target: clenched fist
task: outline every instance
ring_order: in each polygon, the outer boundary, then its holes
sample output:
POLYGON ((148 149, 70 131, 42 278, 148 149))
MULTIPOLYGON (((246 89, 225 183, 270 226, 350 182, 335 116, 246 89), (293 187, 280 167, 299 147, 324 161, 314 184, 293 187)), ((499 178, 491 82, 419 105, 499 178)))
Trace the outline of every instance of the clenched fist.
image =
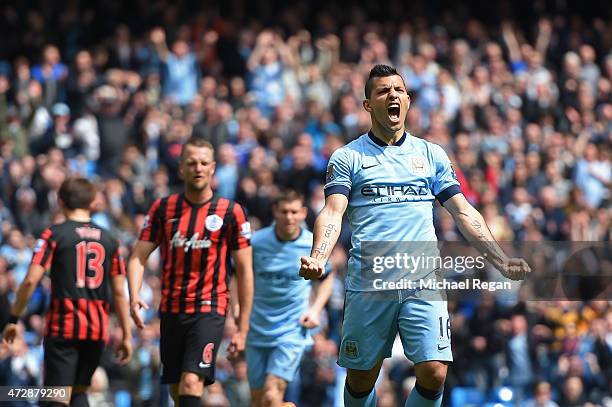
POLYGON ((512 280, 523 280, 527 273, 531 272, 531 268, 525 260, 520 258, 510 258, 506 263, 502 265, 500 271, 503 276, 512 280))
POLYGON ((307 280, 313 280, 320 279, 324 275, 325 269, 325 264, 321 261, 313 257, 303 256, 300 260, 301 262, 299 274, 302 277, 307 280))

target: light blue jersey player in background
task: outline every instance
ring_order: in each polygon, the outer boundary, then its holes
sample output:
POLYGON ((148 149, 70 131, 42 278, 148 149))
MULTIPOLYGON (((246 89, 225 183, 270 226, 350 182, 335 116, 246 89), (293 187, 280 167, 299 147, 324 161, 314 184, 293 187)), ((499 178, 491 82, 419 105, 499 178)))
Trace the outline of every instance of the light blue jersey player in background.
POLYGON ((494 239, 480 214, 470 205, 462 194, 447 155, 441 147, 406 133, 404 125, 410 101, 404 82, 393 67, 377 64, 371 71, 365 87, 364 108, 371 114, 372 130, 334 152, 329 162, 325 188, 326 202, 315 223, 313 248, 310 255, 301 259, 300 275, 307 279, 318 278, 324 273, 325 265, 338 238, 343 214, 347 209, 352 232, 341 347, 338 363, 347 369, 344 397, 345 406, 376 406, 376 395, 374 386, 384 359, 390 356, 395 337, 399 333, 407 357, 415 363, 416 385, 405 405, 409 407, 427 407, 440 406, 448 362, 452 361, 447 301, 405 297, 406 291, 387 291, 384 300, 372 295, 372 287, 362 280, 361 259, 361 243, 369 241, 399 242, 436 242, 433 220, 433 204, 437 198, 451 214, 463 235, 507 278, 522 279, 530 270, 525 260, 508 257, 494 239))
POLYGON ((287 384, 293 380, 299 367, 305 348, 312 343, 309 330, 319 326, 319 315, 332 293, 333 276, 329 271, 319 277, 323 279, 314 285, 314 299, 310 302, 312 282, 302 279, 296 272, 302 256, 309 255, 313 241, 312 233, 302 227, 307 214, 303 196, 294 190, 286 190, 281 192, 272 209, 275 223, 271 226, 255 232, 251 241, 253 249, 254 295, 246 352, 248 378, 252 394, 252 405, 256 407, 278 407, 283 405, 283 398, 287 384))

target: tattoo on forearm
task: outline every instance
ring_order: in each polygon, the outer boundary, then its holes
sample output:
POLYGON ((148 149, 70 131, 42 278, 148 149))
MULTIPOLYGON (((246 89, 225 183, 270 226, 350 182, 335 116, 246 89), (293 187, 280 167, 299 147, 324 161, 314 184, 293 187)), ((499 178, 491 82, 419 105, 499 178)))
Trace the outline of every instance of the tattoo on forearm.
POLYGON ((471 224, 472 227, 477 231, 479 239, 486 240, 485 236, 482 230, 482 224, 477 220, 473 220, 471 224))
POLYGON ((329 246, 328 242, 322 242, 318 247, 313 250, 314 257, 319 258, 325 258, 328 250, 329 246))
POLYGON ((324 233, 325 238, 330 238, 332 234, 336 229, 333 224, 327 224, 329 225, 325 226, 324 233))
POLYGON ((331 248, 330 240, 334 234, 337 230, 336 226, 331 223, 326 225, 323 229, 323 233, 325 241, 321 242, 318 247, 314 248, 312 252, 314 257, 319 258, 317 259, 322 259, 326 258, 328 253, 331 248))
POLYGON ((489 240, 485 235, 483 229, 483 225, 477 220, 472 220, 471 226, 475 229, 477 233, 477 237, 481 242, 485 249, 494 255, 499 257, 503 257, 503 253, 498 246, 494 240, 489 240))

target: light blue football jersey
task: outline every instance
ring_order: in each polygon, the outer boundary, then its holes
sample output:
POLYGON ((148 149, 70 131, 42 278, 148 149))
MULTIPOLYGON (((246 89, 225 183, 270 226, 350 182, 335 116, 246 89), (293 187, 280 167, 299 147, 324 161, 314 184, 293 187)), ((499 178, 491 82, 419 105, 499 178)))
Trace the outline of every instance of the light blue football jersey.
MULTIPOLYGON (((325 189, 325 196, 340 193, 348 197, 348 216, 352 230, 348 275, 346 281, 346 289, 353 291, 375 291, 370 285, 362 282, 361 271, 362 257, 361 248, 362 242, 437 242, 433 220, 433 205, 436 198, 442 203, 461 191, 448 156, 440 146, 415 137, 406 133, 393 145, 387 145, 370 133, 361 136, 333 153, 328 165, 325 189)), ((433 270, 420 269, 421 276, 433 270)), ((437 245, 425 244, 429 250, 437 245)), ((414 279, 420 276, 405 276, 414 279)), ((404 276, 394 275, 395 279, 404 276)))
POLYGON ((253 253, 254 291, 253 307, 250 322, 250 327, 247 341, 249 345, 271 347, 283 343, 299 343, 308 344, 312 342, 308 329, 299 324, 299 318, 308 309, 312 282, 303 279, 298 273, 300 266, 300 257, 310 255, 314 235, 303 227, 297 239, 293 241, 279 241, 273 225, 254 232, 251 242, 253 253))

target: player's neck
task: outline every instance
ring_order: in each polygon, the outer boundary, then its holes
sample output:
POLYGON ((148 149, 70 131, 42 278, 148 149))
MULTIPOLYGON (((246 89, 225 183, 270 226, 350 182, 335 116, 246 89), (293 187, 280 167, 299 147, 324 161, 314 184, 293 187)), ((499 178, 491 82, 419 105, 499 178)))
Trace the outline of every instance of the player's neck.
POLYGON ((301 232, 301 228, 297 228, 296 230, 291 233, 284 233, 279 229, 278 225, 276 226, 275 227, 275 232, 276 236, 279 241, 292 241, 296 240, 299 236, 301 232))
POLYGON ((91 220, 91 213, 89 210, 83 209, 73 209, 75 210, 70 210, 65 212, 65 215, 68 220, 79 222, 90 222, 91 220))
POLYGON ((202 190, 195 190, 187 188, 185 190, 185 197, 190 203, 195 204, 202 204, 208 201, 212 198, 213 194, 212 188, 208 187, 202 190))
POLYGON ((373 120, 372 125, 372 130, 373 135, 384 142, 388 145, 392 145, 399 141, 405 132, 405 128, 403 127, 395 132, 385 129, 373 120))

